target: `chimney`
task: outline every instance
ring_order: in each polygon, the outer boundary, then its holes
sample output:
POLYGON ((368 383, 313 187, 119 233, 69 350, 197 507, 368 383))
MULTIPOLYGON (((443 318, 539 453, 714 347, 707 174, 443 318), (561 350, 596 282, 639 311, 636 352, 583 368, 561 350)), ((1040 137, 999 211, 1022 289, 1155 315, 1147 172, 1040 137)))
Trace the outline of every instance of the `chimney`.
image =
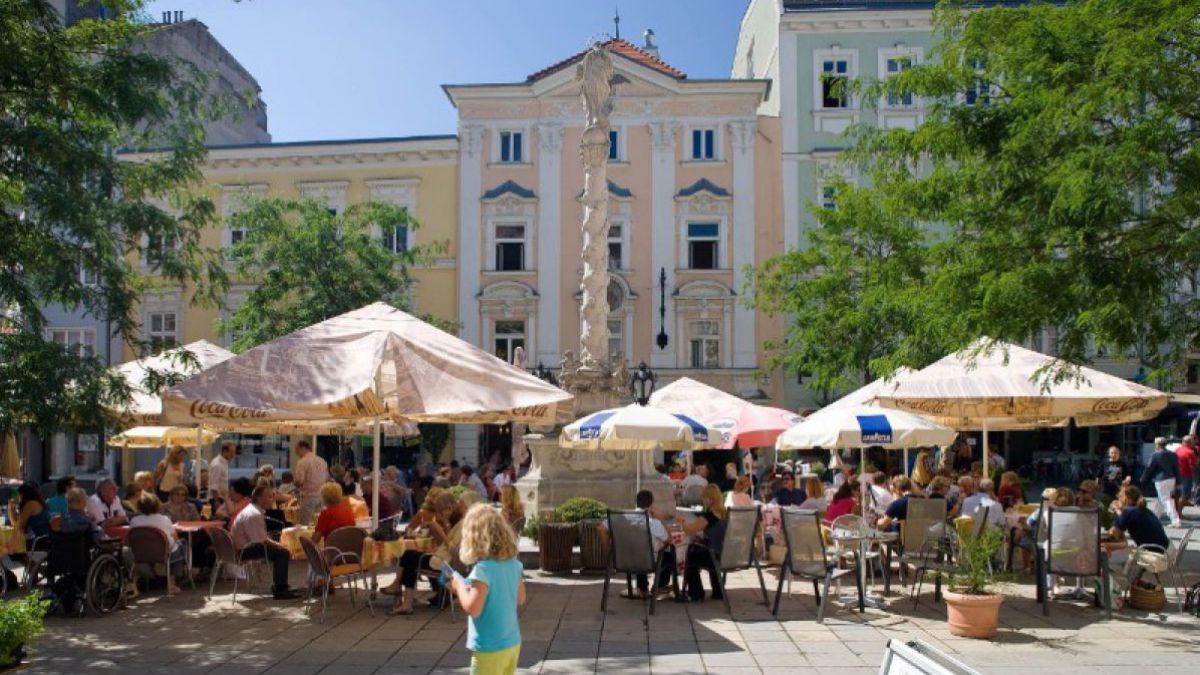
POLYGON ((655 42, 655 34, 653 29, 648 28, 644 33, 644 43, 642 47, 642 50, 652 55, 656 58, 660 58, 659 54, 659 50, 655 42))

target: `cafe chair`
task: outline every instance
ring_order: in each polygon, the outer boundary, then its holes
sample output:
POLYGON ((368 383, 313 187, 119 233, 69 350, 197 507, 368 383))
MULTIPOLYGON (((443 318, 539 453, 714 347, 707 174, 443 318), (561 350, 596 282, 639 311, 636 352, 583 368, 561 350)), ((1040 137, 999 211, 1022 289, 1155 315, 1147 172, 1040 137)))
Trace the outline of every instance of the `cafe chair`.
POLYGON ((910 567, 915 568, 925 563, 929 557, 927 553, 941 551, 946 531, 947 502, 940 498, 923 498, 910 495, 907 502, 905 518, 900 524, 900 554, 898 564, 902 584, 907 583, 906 571, 910 567))
POLYGON ((656 554, 651 533, 649 513, 637 510, 609 510, 607 514, 608 529, 611 536, 610 559, 605 572, 601 609, 602 613, 607 613, 609 589, 613 573, 625 573, 626 585, 631 595, 633 590, 631 579, 633 575, 647 575, 649 584, 648 598, 642 599, 645 613, 644 624, 648 627, 649 617, 655 613, 656 596, 659 591, 656 581, 666 547, 656 554))
POLYGON ((849 562, 840 568, 835 557, 830 556, 825 546, 819 514, 814 511, 804 511, 781 509, 782 529, 787 553, 780 570, 779 579, 772 614, 778 616, 780 601, 784 588, 785 578, 789 583, 792 577, 811 580, 818 609, 817 622, 822 624, 830 593, 830 583, 848 574, 853 574, 861 603, 864 593, 855 563, 849 562), (823 593, 820 585, 823 581, 823 593))
MULTIPOLYGON (((306 614, 310 613, 315 591, 316 582, 322 582, 320 623, 324 622, 329 591, 335 581, 345 579, 350 586, 350 606, 355 607, 354 586, 359 578, 364 579, 361 564, 344 562, 333 564, 329 562, 330 558, 336 561, 348 559, 348 552, 341 552, 329 546, 320 551, 308 536, 300 536, 299 540, 306 560, 309 571, 304 604, 306 614)), ((375 611, 368 600, 367 605, 373 617, 375 611)), ((360 554, 353 554, 354 558, 359 558, 360 554)), ((330 534, 331 539, 338 530, 330 534)))
MULTIPOLYGON (((840 532, 850 533, 851 537, 867 536, 871 528, 863 517, 855 514, 846 514, 835 519, 829 526, 831 537, 835 543, 835 550, 840 558, 849 558, 857 560, 859 556, 858 543, 842 543, 834 534, 840 532)), ((866 570, 870 577, 870 582, 874 584, 874 568, 871 561, 878 562, 881 570, 881 576, 888 577, 890 572, 888 566, 884 564, 885 558, 883 554, 880 542, 876 541, 871 544, 867 551, 866 557, 860 563, 869 565, 866 570)))
POLYGON ((236 597, 239 581, 243 576, 249 581, 252 568, 263 563, 263 560, 242 561, 239 553, 235 547, 230 533, 221 527, 208 530, 211 541, 215 559, 210 581, 210 588, 207 598, 211 599, 218 581, 223 572, 231 570, 233 579, 233 587, 232 602, 236 604, 236 597))
POLYGON ((357 581, 361 580, 365 587, 370 573, 362 564, 362 554, 367 534, 363 529, 353 526, 346 526, 335 530, 326 538, 322 552, 328 567, 335 578, 349 581, 351 607, 355 605, 355 586, 357 581))
POLYGON ((167 596, 171 597, 170 584, 172 579, 171 560, 171 548, 170 541, 165 533, 153 527, 133 527, 127 532, 126 543, 132 554, 134 565, 147 565, 153 576, 154 566, 160 564, 165 567, 168 586, 167 596))
POLYGON ((1178 564, 1192 537, 1195 528, 1189 527, 1179 542, 1166 550, 1155 544, 1143 544, 1138 546, 1136 551, 1130 554, 1136 556, 1138 552, 1144 551, 1161 554, 1165 569, 1160 572, 1156 570, 1150 570, 1157 577, 1166 574, 1176 591, 1181 612, 1184 611, 1184 606, 1187 588, 1180 583, 1182 576, 1179 572, 1178 564))
POLYGON ((732 613, 731 605, 725 584, 728 573, 754 568, 757 572, 764 604, 769 606, 770 602, 766 588, 765 581, 757 556, 755 544, 756 533, 760 518, 760 506, 752 507, 732 507, 728 509, 723 539, 719 550, 700 544, 692 544, 710 557, 713 567, 717 572, 715 578, 719 586, 727 612, 732 613))
POLYGON ((1097 508, 1071 507, 1050 507, 1044 512, 1046 533, 1046 541, 1040 544, 1037 559, 1036 581, 1039 591, 1037 595, 1042 605, 1043 615, 1049 616, 1050 595, 1046 579, 1050 575, 1074 577, 1100 577, 1101 590, 1095 599, 1096 604, 1105 608, 1107 618, 1112 619, 1111 577, 1101 549, 1100 517, 1097 508))

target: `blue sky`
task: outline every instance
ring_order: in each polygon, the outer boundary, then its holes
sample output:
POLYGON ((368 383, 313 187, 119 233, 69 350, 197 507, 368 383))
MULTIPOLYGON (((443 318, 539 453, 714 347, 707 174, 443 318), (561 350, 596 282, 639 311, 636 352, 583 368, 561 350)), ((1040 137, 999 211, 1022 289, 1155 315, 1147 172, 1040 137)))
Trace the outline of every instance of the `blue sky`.
MULTIPOLYGON (((286 141, 454 133, 456 115, 440 88, 440 84, 521 81, 526 75, 583 49, 592 35, 612 33, 614 0, 242 0, 153 0, 146 9, 156 19, 165 10, 182 10, 186 18, 198 18, 260 82, 268 108, 269 128, 275 141, 286 141)), ((621 36, 639 45, 646 27, 654 28, 663 59, 695 78, 728 77, 740 19, 748 0, 623 0, 620 4, 621 36)))

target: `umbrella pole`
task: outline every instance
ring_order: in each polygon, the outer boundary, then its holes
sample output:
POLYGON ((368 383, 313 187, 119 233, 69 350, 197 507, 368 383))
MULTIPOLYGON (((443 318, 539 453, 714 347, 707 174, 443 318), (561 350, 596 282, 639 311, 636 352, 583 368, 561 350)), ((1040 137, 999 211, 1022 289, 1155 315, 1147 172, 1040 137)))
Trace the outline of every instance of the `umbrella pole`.
POLYGON ((989 466, 988 428, 986 417, 984 417, 982 427, 982 436, 983 450, 982 454, 983 462, 983 476, 986 477, 990 475, 989 466))
POLYGON ((200 465, 202 437, 203 429, 197 425, 195 432, 196 433, 195 440, 193 474, 194 481, 197 491, 197 498, 200 494, 200 465))
POLYGON ((382 423, 377 419, 374 425, 372 456, 373 454, 372 477, 373 475, 372 488, 372 530, 377 529, 379 524, 379 498, 381 489, 379 465, 380 463, 380 453, 382 441, 382 423))
POLYGON ((859 472, 861 515, 865 516, 867 507, 866 498, 865 464, 866 456, 866 447, 860 447, 860 461, 859 472))
POLYGON ((903 463, 902 470, 901 474, 907 477, 910 473, 909 468, 909 450, 907 446, 903 450, 903 455, 902 459, 903 463))

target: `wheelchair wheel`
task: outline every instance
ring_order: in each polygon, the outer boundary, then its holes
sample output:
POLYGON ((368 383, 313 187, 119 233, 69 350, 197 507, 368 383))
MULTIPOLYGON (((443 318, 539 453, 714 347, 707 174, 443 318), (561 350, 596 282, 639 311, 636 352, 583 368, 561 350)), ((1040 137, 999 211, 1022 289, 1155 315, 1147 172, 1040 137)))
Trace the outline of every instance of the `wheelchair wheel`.
POLYGON ((88 573, 86 591, 86 603, 89 611, 98 617, 116 610, 122 605, 124 597, 124 572, 120 563, 113 555, 99 555, 93 562, 88 573))

